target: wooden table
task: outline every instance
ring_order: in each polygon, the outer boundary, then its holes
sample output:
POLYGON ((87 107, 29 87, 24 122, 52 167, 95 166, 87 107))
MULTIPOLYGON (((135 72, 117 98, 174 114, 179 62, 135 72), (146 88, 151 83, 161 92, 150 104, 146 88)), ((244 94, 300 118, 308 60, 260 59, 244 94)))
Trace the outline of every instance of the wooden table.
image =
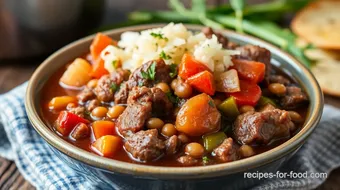
MULTIPOLYGON (((23 65, 19 65, 18 62, 24 63, 21 61, 13 61, 10 63, 5 64, 0 62, 0 93, 6 92, 18 85, 29 79, 31 75, 40 62, 42 60, 38 59, 36 60, 32 60, 26 61, 31 64, 23 65)), ((14 189, 12 190, 21 189, 34 189, 34 187, 22 177, 13 162, 0 157, 0 189, 14 189)), ((340 168, 331 173, 331 174, 327 180, 319 189, 338 189, 340 186, 340 168)), ((340 99, 332 97, 326 96, 325 99, 327 103, 335 106, 340 108, 340 99)))

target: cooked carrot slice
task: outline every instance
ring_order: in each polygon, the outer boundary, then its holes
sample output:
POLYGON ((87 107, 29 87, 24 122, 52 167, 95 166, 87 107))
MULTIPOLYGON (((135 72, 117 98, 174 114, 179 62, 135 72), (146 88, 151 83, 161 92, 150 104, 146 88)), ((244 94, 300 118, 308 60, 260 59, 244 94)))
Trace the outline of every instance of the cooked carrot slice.
POLYGON ((122 141, 120 137, 109 135, 107 135, 100 138, 93 143, 92 146, 98 153, 105 157, 110 157, 114 156, 117 152, 118 150, 122 148, 122 141))

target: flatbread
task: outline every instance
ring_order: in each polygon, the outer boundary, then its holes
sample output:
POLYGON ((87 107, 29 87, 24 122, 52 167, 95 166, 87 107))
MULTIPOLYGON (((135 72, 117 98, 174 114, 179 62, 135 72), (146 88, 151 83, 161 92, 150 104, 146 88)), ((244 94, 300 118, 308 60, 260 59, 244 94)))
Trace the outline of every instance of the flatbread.
POLYGON ((328 51, 320 49, 312 49, 305 52, 307 57, 311 59, 316 61, 316 64, 311 67, 311 70, 314 75, 319 83, 324 93, 327 94, 340 97, 340 53, 332 51, 328 51))
POLYGON ((309 42, 320 48, 333 49, 340 49, 340 0, 319 0, 311 3, 304 8, 296 15, 291 24, 292 30, 299 36, 305 39, 309 42))

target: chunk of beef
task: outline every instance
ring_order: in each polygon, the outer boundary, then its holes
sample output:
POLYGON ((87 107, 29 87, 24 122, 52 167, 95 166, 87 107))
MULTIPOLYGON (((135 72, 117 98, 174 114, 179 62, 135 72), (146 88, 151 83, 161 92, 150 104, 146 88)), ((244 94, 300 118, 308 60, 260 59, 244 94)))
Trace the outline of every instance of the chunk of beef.
POLYGON ((112 101, 114 97, 114 94, 117 89, 122 82, 127 78, 126 76, 128 71, 120 69, 118 69, 118 70, 108 75, 105 75, 101 77, 98 81, 98 83, 94 91, 100 101, 107 102, 112 101))
POLYGON ((185 166, 193 166, 198 164, 199 162, 199 160, 193 157, 186 155, 184 156, 182 156, 177 159, 178 162, 185 166))
POLYGON ((269 83, 278 83, 286 85, 284 86, 290 85, 290 83, 289 79, 288 79, 285 77, 281 75, 270 75, 269 78, 269 83))
POLYGON ((114 96, 115 104, 126 104, 127 102, 128 97, 129 93, 129 88, 127 84, 127 82, 125 82, 121 84, 119 89, 115 94, 114 96))
POLYGON ((280 101, 281 105, 284 109, 292 109, 296 108, 305 103, 308 102, 308 98, 306 94, 301 90, 301 88, 294 86, 288 86, 290 87, 286 87, 287 91, 285 96, 282 97, 280 101))
POLYGON ((79 140, 87 137, 90 135, 90 131, 89 127, 85 124, 83 123, 79 123, 74 129, 71 133, 71 135, 75 140, 79 140))
POLYGON ((153 105, 152 107, 153 113, 157 113, 155 114, 159 116, 164 115, 168 115, 171 113, 172 113, 173 108, 173 104, 172 103, 169 99, 168 97, 161 89, 157 88, 152 88, 151 91, 153 95, 153 105))
POLYGON ((81 102, 85 102, 89 100, 94 99, 96 97, 92 89, 91 89, 87 87, 86 87, 77 95, 77 99, 81 101, 81 102))
POLYGON ((292 122, 288 112, 283 110, 277 109, 271 110, 265 110, 261 112, 247 112, 238 116, 234 124, 234 128, 233 129, 234 135, 238 142, 244 144, 261 143, 266 144, 273 140, 277 138, 282 138, 290 136, 290 128, 294 127, 294 123, 292 122))
POLYGON ((149 129, 151 130, 144 131, 140 131, 135 134, 131 135, 127 140, 124 145, 125 149, 131 154, 131 156, 138 160, 143 162, 155 160, 164 154, 165 145, 163 141, 162 140, 158 138, 158 133, 157 129, 149 129))
POLYGON ((237 145, 233 144, 233 139, 231 138, 226 138, 219 146, 213 150, 212 155, 218 159, 219 160, 223 162, 230 162, 238 159, 237 149, 237 145))
POLYGON ((213 31, 213 29, 209 27, 207 27, 202 29, 202 33, 208 38, 212 38, 213 34, 214 35, 217 37, 218 41, 218 42, 222 44, 223 48, 228 49, 235 49, 238 45, 235 43, 229 41, 227 37, 226 37, 220 33, 213 31))
POLYGON ((134 104, 137 103, 144 104, 148 102, 152 102, 153 98, 152 92, 149 88, 142 86, 144 87, 135 87, 130 91, 129 96, 127 101, 128 105, 134 104))
POLYGON ((120 133, 124 136, 128 136, 130 132, 134 133, 139 131, 144 128, 145 121, 151 117, 151 113, 152 107, 151 101, 147 103, 143 104, 137 104, 139 103, 128 105, 124 111, 119 117, 117 121, 117 126, 120 133))
POLYGON ((142 87, 135 87, 130 91, 129 96, 127 102, 128 106, 124 111, 119 117, 117 122, 117 126, 119 131, 123 136, 127 135, 129 131, 135 133, 142 129, 145 123, 145 121, 151 117, 151 113, 155 113, 157 115, 161 115, 172 109, 172 104, 168 99, 164 92, 157 88, 151 89, 144 86, 142 87))
POLYGON ((142 86, 151 87, 156 83, 162 82, 169 83, 171 82, 171 78, 169 74, 171 71, 170 66, 166 65, 164 61, 161 59, 157 60, 155 60, 149 61, 145 63, 140 67, 133 72, 130 77, 128 81, 128 85, 130 89, 131 89, 136 86, 142 86), (154 79, 147 78, 143 77, 143 73, 150 73, 148 72, 152 70, 152 65, 155 64, 155 74, 154 79))
POLYGON ((131 132, 135 133, 139 131, 144 127, 145 121, 151 117, 152 107, 152 94, 150 89, 146 87, 135 87, 129 94, 128 101, 128 105, 124 111, 119 117, 117 122, 117 126, 120 133, 124 136, 126 136, 131 132))
POLYGON ((86 106, 87 110, 91 112, 93 109, 99 106, 100 106, 100 101, 96 99, 92 99, 94 100, 89 101, 86 106))
POLYGON ((177 136, 175 135, 172 136, 168 139, 165 141, 166 153, 168 155, 172 155, 176 153, 180 144, 180 142, 177 136))
POLYGON ((237 47, 239 48, 235 48, 240 51, 240 55, 237 56, 238 58, 255 61, 261 62, 265 64, 266 66, 266 76, 269 76, 271 71, 271 66, 270 62, 271 58, 271 52, 268 50, 259 46, 252 45, 248 44, 248 45, 237 47))
POLYGON ((73 107, 69 108, 69 109, 68 111, 79 116, 83 118, 85 117, 85 107, 83 106, 76 106, 78 107, 73 107))

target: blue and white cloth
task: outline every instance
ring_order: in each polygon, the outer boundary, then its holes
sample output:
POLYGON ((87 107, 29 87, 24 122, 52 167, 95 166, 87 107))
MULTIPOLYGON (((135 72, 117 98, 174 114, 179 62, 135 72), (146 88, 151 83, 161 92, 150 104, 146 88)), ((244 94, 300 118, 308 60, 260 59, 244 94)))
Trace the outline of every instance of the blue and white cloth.
MULTIPOLYGON (((37 133, 30 124, 25 111, 24 100, 27 84, 25 83, 5 94, 0 95, 0 155, 15 162, 19 170, 26 180, 39 189, 96 189, 100 188, 64 164, 54 154, 48 147, 49 146, 37 133)), ((325 105, 323 117, 319 125, 304 146, 282 168, 281 172, 312 173, 325 173, 329 174, 332 170, 340 166, 340 111, 333 107, 325 105)), ((253 189, 314 189, 324 182, 326 178, 303 178, 297 179, 287 178, 285 179, 276 179, 266 180, 260 185, 253 189)))

